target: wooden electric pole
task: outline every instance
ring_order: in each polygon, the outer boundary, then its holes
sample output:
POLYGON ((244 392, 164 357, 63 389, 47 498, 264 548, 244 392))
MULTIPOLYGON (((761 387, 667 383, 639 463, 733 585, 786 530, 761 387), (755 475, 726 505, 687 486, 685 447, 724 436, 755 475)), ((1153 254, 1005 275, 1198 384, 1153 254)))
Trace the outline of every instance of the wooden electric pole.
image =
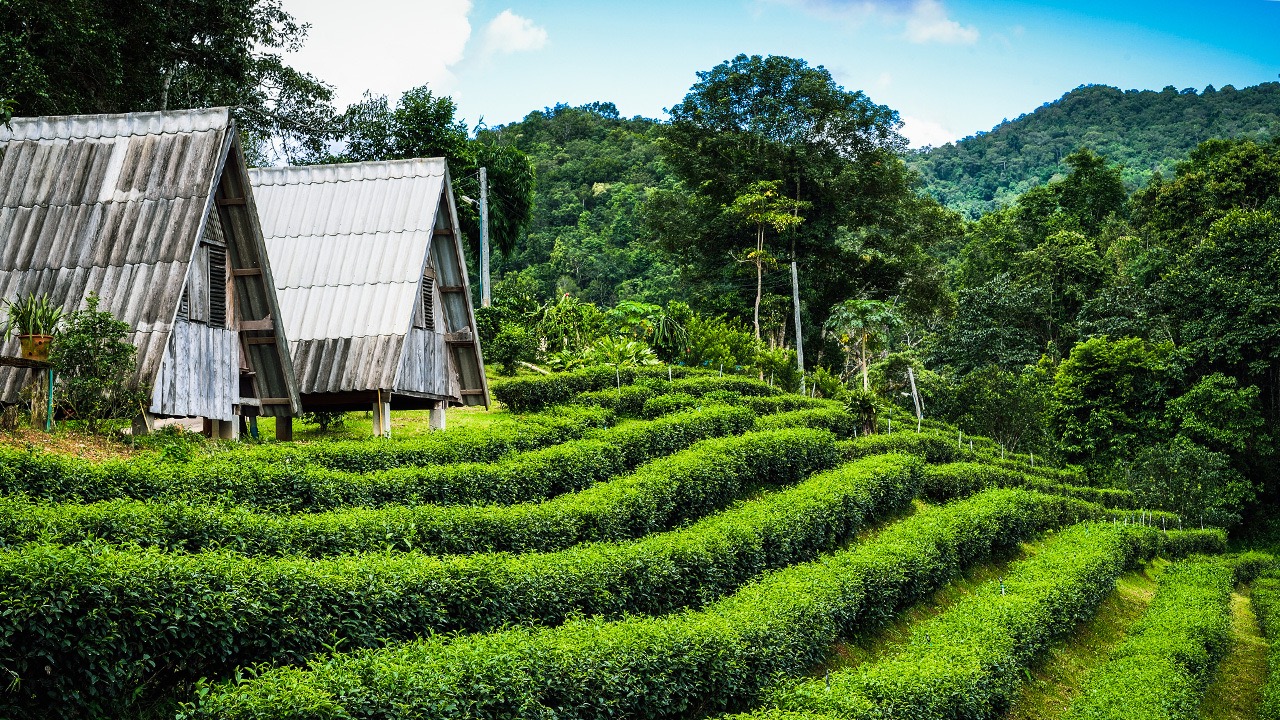
POLYGON ((479 170, 480 192, 480 224, 481 246, 480 268, 481 274, 481 301, 482 307, 489 307, 491 302, 489 234, 489 226, 487 168, 482 166, 479 170))
POLYGON ((798 274, 796 261, 792 261, 791 270, 793 285, 793 297, 797 358, 797 363, 800 374, 800 392, 802 396, 805 392, 804 360, 801 327, 800 304, 798 285, 798 274))

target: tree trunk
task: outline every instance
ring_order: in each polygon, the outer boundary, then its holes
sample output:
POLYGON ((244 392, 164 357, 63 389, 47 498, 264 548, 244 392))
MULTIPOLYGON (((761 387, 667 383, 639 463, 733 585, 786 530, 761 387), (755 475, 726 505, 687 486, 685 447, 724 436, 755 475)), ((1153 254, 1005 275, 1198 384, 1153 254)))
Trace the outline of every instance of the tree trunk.
POLYGON ((159 109, 166 112, 168 103, 171 84, 177 67, 170 67, 165 74, 162 91, 162 95, 159 109))
POLYGON ((861 359, 863 386, 864 391, 870 391, 868 368, 867 343, 868 337, 866 333, 863 333, 861 339, 861 359))
POLYGON ((757 252, 755 258, 755 264, 757 272, 757 291, 754 306, 754 333, 758 343, 761 339, 761 332, 759 316, 759 311, 762 299, 763 252, 763 242, 764 232, 763 225, 758 227, 757 248, 757 252))

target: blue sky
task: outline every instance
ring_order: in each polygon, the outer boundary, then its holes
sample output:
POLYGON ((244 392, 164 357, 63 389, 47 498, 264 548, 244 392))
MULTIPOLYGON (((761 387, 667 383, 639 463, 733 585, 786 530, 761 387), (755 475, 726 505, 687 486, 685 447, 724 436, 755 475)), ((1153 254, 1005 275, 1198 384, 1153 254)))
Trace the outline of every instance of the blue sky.
POLYGON ((285 8, 312 26, 309 43, 290 61, 336 86, 341 104, 358 100, 366 90, 393 96, 421 83, 454 97, 467 123, 502 124, 557 102, 613 101, 623 114, 663 118, 696 80, 695 74, 739 53, 791 55, 828 68, 840 84, 900 111, 913 144, 939 144, 984 130, 1057 98, 1080 84, 1100 83, 1131 89, 1243 86, 1276 80, 1280 71, 1280 0, 1252 0, 1103 2, 912 0, 654 0, 639 3, 473 0, 284 0, 285 8))

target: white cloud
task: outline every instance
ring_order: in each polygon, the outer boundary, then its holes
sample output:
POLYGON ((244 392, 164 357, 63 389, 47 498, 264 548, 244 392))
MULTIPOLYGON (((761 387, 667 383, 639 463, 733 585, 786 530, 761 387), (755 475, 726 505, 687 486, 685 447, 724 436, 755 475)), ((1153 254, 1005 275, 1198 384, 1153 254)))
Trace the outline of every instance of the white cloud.
POLYGON ((949 17, 946 8, 940 0, 760 0, 764 2, 789 6, 825 19, 836 19, 858 25, 878 16, 895 23, 905 22, 904 36, 913 43, 971 44, 977 41, 980 32, 973 26, 965 26, 949 17))
POLYGON ((979 32, 974 26, 964 26, 948 17, 946 10, 938 0, 920 0, 911 11, 906 22, 906 37, 912 42, 921 44, 934 42, 948 44, 973 44, 978 40, 979 32))
POLYGON ((545 28, 535 25, 533 21, 513 13, 510 9, 505 9, 491 20, 484 30, 482 55, 487 57, 495 55, 537 50, 543 48, 547 44, 548 35, 545 28))
POLYGON ((959 139, 959 134, 948 129, 938 122, 902 114, 901 118, 904 124, 901 132, 909 141, 911 146, 917 148, 928 146, 938 147, 959 139))
POLYGON ((335 86, 338 108, 360 100, 366 90, 389 96, 393 102, 406 90, 425 84, 442 93, 453 91, 454 75, 452 68, 460 62, 472 31, 469 18, 472 8, 472 0, 419 0, 409 3, 398 0, 362 0, 357 5, 345 0, 284 0, 283 5, 298 21, 312 24, 307 41, 300 51, 289 55, 290 64, 335 86))

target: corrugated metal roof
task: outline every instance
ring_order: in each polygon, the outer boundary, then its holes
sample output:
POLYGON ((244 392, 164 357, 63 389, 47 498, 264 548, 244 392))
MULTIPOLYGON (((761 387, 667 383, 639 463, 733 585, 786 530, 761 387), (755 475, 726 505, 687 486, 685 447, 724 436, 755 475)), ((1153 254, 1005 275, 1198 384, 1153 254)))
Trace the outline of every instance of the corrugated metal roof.
MULTIPOLYGON (((437 212, 451 213, 440 199, 447 189, 448 170, 443 158, 299 167, 263 168, 251 171, 254 193, 275 276, 284 324, 292 345, 294 367, 303 393, 325 393, 393 388, 418 301, 422 274, 436 227, 455 225, 453 217, 437 218, 437 212)), ((453 277, 466 272, 463 267, 448 270, 453 277)))
MULTIPOLYGON (((0 297, 15 299, 30 294, 47 294, 66 310, 77 309, 90 292, 99 293, 104 306, 135 329, 131 339, 139 348, 137 380, 150 382, 161 362, 181 290, 227 142, 230 117, 226 108, 177 112, 13 119, 11 128, 0 129, 0 297)), ((0 400, 14 402, 29 376, 27 371, 0 367, 0 400)), ((0 354, 17 355, 16 339, 0 345, 0 354)))

